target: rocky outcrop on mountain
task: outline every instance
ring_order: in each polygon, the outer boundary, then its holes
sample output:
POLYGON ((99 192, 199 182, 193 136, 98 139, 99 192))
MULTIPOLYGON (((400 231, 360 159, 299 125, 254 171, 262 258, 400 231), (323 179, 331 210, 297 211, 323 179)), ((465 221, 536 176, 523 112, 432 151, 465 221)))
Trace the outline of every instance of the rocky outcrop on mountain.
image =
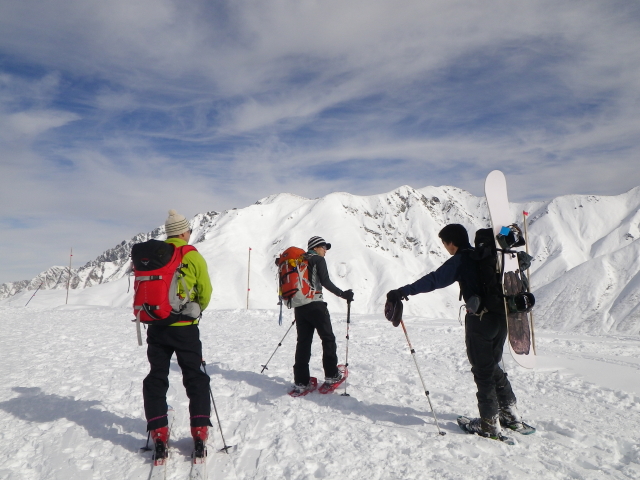
MULTIPOLYGON (((132 245, 152 239, 162 239, 166 237, 163 225, 150 232, 137 234, 128 241, 123 241, 118 245, 104 252, 95 259, 78 268, 72 268, 69 276, 69 268, 57 266, 52 267, 42 272, 33 279, 7 283, 0 285, 0 299, 10 297, 25 290, 31 290, 66 289, 68 281, 70 289, 77 289, 86 288, 122 278, 127 273, 132 245)), ((210 212, 203 214, 199 214, 190 221, 195 232, 201 232, 211 225, 212 220, 217 216, 218 212, 210 212)))
MULTIPOLYGON (((436 269, 449 257, 437 234, 447 223, 460 223, 468 229, 472 241, 476 230, 490 225, 485 199, 454 187, 427 187, 420 189, 404 186, 380 195, 356 196, 340 191, 315 200, 289 194, 271 195, 246 208, 198 214, 191 221, 193 232, 191 241, 206 259, 213 285, 212 308, 246 308, 248 296, 251 308, 274 308, 277 301, 274 258, 286 248, 293 245, 304 248, 309 237, 320 234, 334 245, 328 255, 329 273, 339 288, 352 288, 357 296, 351 310, 355 313, 381 313, 387 290, 407 284, 436 269), (248 271, 249 251, 251 255, 250 286, 248 271)), ((534 258, 530 275, 536 299, 536 325, 590 331, 639 333, 640 327, 640 186, 618 196, 568 195, 545 201, 511 205, 513 220, 522 224, 524 211, 529 212, 529 249, 534 258)), ((154 231, 136 236, 105 252, 93 261, 71 272, 71 289, 88 292, 86 296, 76 296, 76 302, 88 301, 93 304, 126 305, 130 302, 126 285, 108 290, 107 285, 125 277, 132 244, 152 238, 164 238, 164 229, 160 227, 154 231), (104 293, 89 294, 87 287, 104 284, 104 293)), ((457 316, 459 306, 457 285, 413 298, 405 306, 405 314, 440 318, 457 316)), ((32 280, 2 285, 1 296, 8 298, 26 289, 33 290, 44 281, 42 289, 65 288, 68 274, 63 267, 53 267, 32 280)), ((344 302, 329 294, 325 298, 332 310, 341 311, 344 302)))

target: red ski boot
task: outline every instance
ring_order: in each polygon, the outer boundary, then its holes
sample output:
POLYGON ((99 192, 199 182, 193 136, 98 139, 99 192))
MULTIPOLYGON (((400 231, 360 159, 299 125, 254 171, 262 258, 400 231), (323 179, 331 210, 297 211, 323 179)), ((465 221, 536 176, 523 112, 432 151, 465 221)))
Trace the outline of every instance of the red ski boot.
POLYGON ((168 425, 157 429, 151 430, 150 435, 155 447, 155 450, 153 458, 154 460, 154 465, 163 465, 168 455, 168 449, 169 429, 168 425))

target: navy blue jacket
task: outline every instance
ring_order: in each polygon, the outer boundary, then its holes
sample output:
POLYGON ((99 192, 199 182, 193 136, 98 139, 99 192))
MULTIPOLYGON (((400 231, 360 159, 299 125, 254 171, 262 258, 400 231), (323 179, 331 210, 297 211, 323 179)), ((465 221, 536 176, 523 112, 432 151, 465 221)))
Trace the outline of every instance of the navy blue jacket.
POLYGON ((473 295, 478 292, 478 284, 477 271, 473 262, 468 256, 474 250, 469 244, 468 246, 458 249, 455 254, 436 270, 429 273, 415 282, 400 288, 405 296, 430 292, 434 290, 444 288, 449 286, 456 282, 460 284, 461 292, 465 301, 473 295))

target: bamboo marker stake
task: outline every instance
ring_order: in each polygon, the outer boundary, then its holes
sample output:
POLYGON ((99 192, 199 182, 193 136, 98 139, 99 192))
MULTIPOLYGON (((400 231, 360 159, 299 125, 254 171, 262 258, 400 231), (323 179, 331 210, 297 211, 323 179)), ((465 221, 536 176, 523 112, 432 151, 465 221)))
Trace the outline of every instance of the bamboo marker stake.
POLYGON ((71 274, 72 254, 72 249, 71 247, 70 258, 68 274, 67 289, 66 299, 65 304, 68 304, 69 289, 70 287, 71 274))
POLYGON ((247 286, 247 293, 246 308, 248 311, 249 307, 249 303, 250 285, 250 272, 251 252, 251 247, 249 247, 248 262, 247 286))

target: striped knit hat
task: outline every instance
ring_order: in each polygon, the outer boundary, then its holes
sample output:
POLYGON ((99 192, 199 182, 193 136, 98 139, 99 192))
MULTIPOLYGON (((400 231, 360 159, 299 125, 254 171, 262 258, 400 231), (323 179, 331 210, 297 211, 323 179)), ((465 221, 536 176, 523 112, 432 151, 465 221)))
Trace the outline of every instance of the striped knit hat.
POLYGON ((331 247, 331 244, 326 242, 322 237, 318 236, 314 236, 309 239, 308 244, 308 250, 310 250, 316 247, 323 246, 325 246, 328 251, 331 247))
POLYGON ((167 237, 179 235, 190 230, 190 226, 188 220, 182 215, 178 214, 176 210, 172 209, 169 212, 169 216, 165 222, 165 228, 167 237))

